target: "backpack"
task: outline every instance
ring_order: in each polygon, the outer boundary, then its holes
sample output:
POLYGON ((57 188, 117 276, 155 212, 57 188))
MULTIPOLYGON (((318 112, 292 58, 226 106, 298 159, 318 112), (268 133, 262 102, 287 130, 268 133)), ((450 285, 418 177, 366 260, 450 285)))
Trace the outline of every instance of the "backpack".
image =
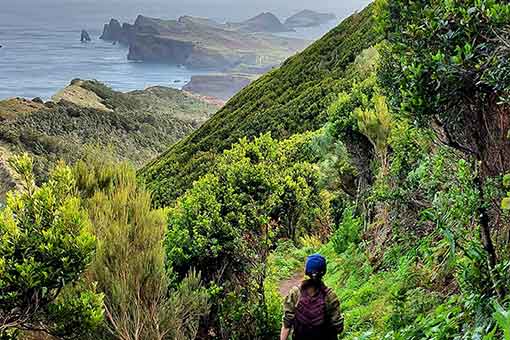
POLYGON ((321 285, 318 292, 315 296, 308 295, 306 289, 306 285, 303 285, 300 290, 300 297, 296 306, 294 324, 294 335, 293 339, 297 340, 318 339, 336 339, 336 334, 331 332, 332 330, 328 319, 326 305, 326 299, 331 290, 325 286, 321 285))

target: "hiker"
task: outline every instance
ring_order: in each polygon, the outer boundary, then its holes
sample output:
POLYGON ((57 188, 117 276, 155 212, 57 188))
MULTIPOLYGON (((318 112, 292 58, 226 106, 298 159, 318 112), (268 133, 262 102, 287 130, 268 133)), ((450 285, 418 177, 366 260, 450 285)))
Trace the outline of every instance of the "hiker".
POLYGON ((281 331, 280 340, 287 340, 292 330, 293 332, 292 340, 337 340, 339 335, 343 330, 343 317, 340 312, 339 301, 335 293, 324 284, 322 280, 326 272, 326 259, 319 253, 308 256, 305 267, 305 274, 310 278, 303 281, 300 286, 292 288, 284 301, 284 308, 283 325, 281 331))

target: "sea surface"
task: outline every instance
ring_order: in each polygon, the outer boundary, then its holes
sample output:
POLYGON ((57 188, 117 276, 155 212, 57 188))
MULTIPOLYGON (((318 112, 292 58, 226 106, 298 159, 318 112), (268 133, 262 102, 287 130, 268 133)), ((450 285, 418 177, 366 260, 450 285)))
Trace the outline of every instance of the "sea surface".
POLYGON ((41 98, 48 99, 59 90, 75 78, 88 79, 96 79, 106 83, 116 90, 125 91, 140 89, 155 85, 161 85, 180 88, 191 79, 192 74, 198 73, 186 69, 168 65, 158 65, 127 61, 127 47, 104 42, 98 39, 100 32, 96 31, 89 32, 93 38, 92 42, 82 44, 79 40, 81 31, 69 30, 50 30, 10 28, 1 28, 0 33, 0 41, 3 46, 0 50, 0 99, 12 97, 41 98))
MULTIPOLYGON (((0 15, 0 64, 0 99, 15 97, 33 98, 38 97, 47 100, 59 90, 69 84, 72 79, 96 79, 110 85, 114 90, 127 91, 158 85, 181 88, 190 80, 193 75, 204 74, 204 71, 194 71, 175 66, 127 61, 128 48, 119 44, 115 45, 99 40, 103 26, 112 16, 122 21, 133 22, 137 14, 173 19, 181 15, 209 16, 219 21, 242 20, 258 13, 259 8, 229 13, 220 9, 209 10, 203 6, 179 6, 177 10, 168 2, 145 3, 141 1, 129 5, 125 2, 97 2, 95 6, 86 1, 32 0, 18 0, 2 4, 0 15), (86 29, 91 36, 92 42, 80 43, 80 34, 82 29, 86 29)), ((289 35, 309 39, 317 39, 338 23, 333 22, 324 26, 300 30, 289 35)))

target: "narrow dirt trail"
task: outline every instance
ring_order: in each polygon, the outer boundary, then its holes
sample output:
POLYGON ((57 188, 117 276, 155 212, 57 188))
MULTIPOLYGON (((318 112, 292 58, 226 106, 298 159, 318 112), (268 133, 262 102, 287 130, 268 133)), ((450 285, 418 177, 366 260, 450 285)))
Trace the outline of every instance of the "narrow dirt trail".
POLYGON ((304 277, 303 273, 299 272, 298 272, 288 279, 281 281, 279 285, 279 291, 282 297, 286 297, 291 289, 296 286, 299 286, 304 277))

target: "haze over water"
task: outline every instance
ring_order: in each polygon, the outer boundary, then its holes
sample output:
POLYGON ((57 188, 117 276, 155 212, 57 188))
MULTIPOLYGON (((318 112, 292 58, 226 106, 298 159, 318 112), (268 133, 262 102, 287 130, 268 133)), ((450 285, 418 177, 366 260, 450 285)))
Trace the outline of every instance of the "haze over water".
MULTIPOLYGON (((111 85, 114 89, 124 91, 144 88, 148 86, 161 85, 180 88, 195 74, 204 74, 204 71, 192 71, 174 66, 130 62, 126 59, 128 48, 99 40, 103 25, 112 17, 132 23, 138 14, 169 19, 174 19, 182 15, 209 17, 219 21, 237 21, 244 20, 263 11, 271 11, 283 19, 302 9, 307 8, 320 11, 331 11, 341 18, 366 5, 369 1, 359 0, 337 3, 337 1, 325 0, 306 1, 276 0, 271 2, 238 0, 186 0, 181 2, 156 0, 148 1, 120 1, 29 0, 19 0, 3 3, 0 15, 0 58, 0 99, 11 97, 41 97, 47 100, 59 89, 65 86, 74 78, 97 79, 111 85), (90 43, 83 44, 79 41, 81 29, 86 29, 94 40, 90 43)), ((300 31, 292 35, 310 39, 317 39, 337 23, 324 26, 300 31)))

